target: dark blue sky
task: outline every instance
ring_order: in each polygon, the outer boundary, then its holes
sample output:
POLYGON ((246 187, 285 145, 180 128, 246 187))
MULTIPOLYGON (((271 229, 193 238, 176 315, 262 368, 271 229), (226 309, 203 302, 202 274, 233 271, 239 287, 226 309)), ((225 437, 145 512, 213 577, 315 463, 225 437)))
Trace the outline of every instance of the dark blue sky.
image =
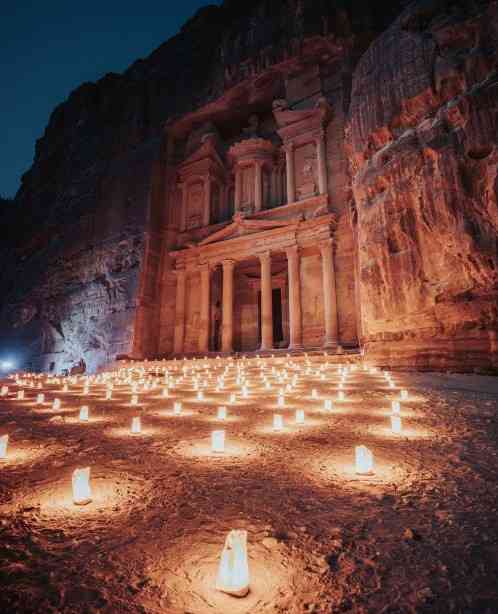
POLYGON ((35 142, 42 134, 54 107, 61 102, 82 82, 97 80, 108 72, 121 72, 137 59, 148 55, 163 42, 178 31, 183 23, 201 6, 221 3, 215 0, 86 0, 79 2, 68 0, 15 0, 0 2, 0 77, 1 81, 0 106, 0 195, 13 196, 19 187, 20 177, 30 166, 33 159, 35 142))

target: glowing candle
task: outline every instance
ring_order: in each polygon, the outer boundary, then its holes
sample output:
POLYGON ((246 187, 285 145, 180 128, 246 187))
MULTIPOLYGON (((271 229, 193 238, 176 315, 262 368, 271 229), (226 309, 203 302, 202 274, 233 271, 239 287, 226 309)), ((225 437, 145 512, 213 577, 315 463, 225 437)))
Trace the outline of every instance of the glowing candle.
POLYGON ((220 420, 225 420, 227 416, 227 410, 225 406, 219 406, 218 409, 217 418, 220 420))
POLYGON ((279 407, 285 406, 285 399, 283 395, 280 395, 279 394, 277 403, 279 407))
POLYGON ((296 412, 295 416, 295 420, 297 424, 304 424, 305 420, 305 416, 304 411, 303 409, 297 409, 296 412))
POLYGON ((105 398, 107 400, 111 400, 112 398, 112 390, 107 388, 105 398))
POLYGON ((180 402, 175 402, 174 405, 174 414, 176 415, 180 415, 182 410, 182 403, 180 402))
POLYGON ((75 469, 72 476, 73 501, 75 505, 85 505, 91 502, 92 498, 91 498, 90 475, 90 467, 80 469, 75 469))
POLYGON ((88 406, 83 406, 80 408, 79 419, 79 420, 83 422, 87 422, 89 419, 89 410, 88 406))
POLYGON ((6 460, 7 458, 7 450, 9 438, 9 434, 7 434, 0 437, 0 460, 6 460))
POLYGON ((408 399, 408 391, 404 389, 402 391, 401 389, 400 396, 401 400, 405 400, 408 399))
POLYGON ((273 429, 277 431, 281 431, 283 428, 283 419, 282 415, 278 414, 274 414, 273 417, 273 429))
POLYGON ((393 400, 391 404, 393 413, 398 414, 400 413, 400 402, 396 400, 393 400))
POLYGON ((3 385, 1 389, 0 396, 6 396, 8 393, 8 386, 3 385))
POLYGON ((232 404, 236 403, 236 395, 233 393, 230 394, 229 403, 232 404))
POLYGON ((356 462, 356 473, 360 475, 369 475, 373 474, 373 454, 366 446, 362 445, 355 448, 356 462))
POLYGON ((391 418, 391 429, 393 433, 400 434, 402 429, 401 419, 399 415, 392 415, 391 418))
POLYGON ((141 418, 138 416, 136 416, 132 418, 131 429, 131 433, 134 434, 140 434, 141 432, 141 418))
POLYGON ((325 399, 324 402, 324 409, 328 411, 332 410, 333 409, 332 400, 330 399, 325 399))
POLYGON ((39 405, 43 404, 45 399, 45 397, 44 393, 39 393, 37 396, 36 404, 39 405))
POLYGON ((17 399, 19 400, 23 400, 24 398, 24 390, 19 390, 17 393, 17 399))
POLYGON ((396 387, 396 385, 394 381, 390 380, 389 381, 389 388, 391 389, 395 389, 396 387))
POLYGON ((314 399, 318 399, 318 391, 316 389, 312 389, 311 396, 314 399))
POLYGON ((265 383, 265 389, 269 390, 270 389, 272 388, 271 382, 267 381, 265 383))
POLYGON ((162 396, 165 398, 169 397, 169 390, 167 387, 163 389, 162 396))
POLYGON ((339 390, 337 396, 337 400, 342 401, 345 399, 345 396, 343 391, 341 390, 339 390))
POLYGON ((138 396, 137 394, 133 394, 131 398, 131 405, 135 406, 138 405, 138 396))
POLYGON ((53 401, 52 405, 52 409, 56 410, 60 409, 61 405, 61 403, 60 399, 56 398, 53 401))
POLYGON ((201 390, 197 392, 197 400, 201 401, 204 400, 204 396, 203 391, 202 392, 201 390))
POLYGON ((211 448, 213 453, 223 453, 225 449, 225 431, 223 430, 212 431, 211 442, 211 448))
POLYGON ((247 556, 247 532, 244 530, 231 530, 228 535, 221 555, 216 584, 216 589, 222 592, 239 597, 243 597, 247 595, 249 591, 249 570, 247 556))

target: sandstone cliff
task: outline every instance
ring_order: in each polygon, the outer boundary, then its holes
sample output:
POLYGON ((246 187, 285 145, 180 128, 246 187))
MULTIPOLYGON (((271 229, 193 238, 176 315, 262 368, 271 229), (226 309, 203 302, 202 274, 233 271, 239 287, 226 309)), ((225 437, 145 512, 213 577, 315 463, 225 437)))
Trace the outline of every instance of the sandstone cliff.
POLYGON ((351 166, 359 271, 358 280, 363 340, 371 358, 397 366, 487 368, 497 365, 498 295, 497 121, 498 115, 498 2, 442 2, 432 1, 412 3, 386 32, 374 42, 360 60, 354 73, 351 106, 351 166))

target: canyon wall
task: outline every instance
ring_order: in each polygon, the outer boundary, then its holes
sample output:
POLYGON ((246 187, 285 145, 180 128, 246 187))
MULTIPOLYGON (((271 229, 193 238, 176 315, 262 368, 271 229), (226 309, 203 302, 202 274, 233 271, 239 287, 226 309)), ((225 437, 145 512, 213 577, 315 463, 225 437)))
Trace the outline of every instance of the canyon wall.
POLYGON ((361 307, 362 342, 370 359, 395 367, 490 369, 498 367, 498 214, 497 201, 498 179, 498 4, 494 2, 444 2, 430 1, 412 3, 383 35, 373 43, 359 61, 353 76, 349 139, 353 196, 352 214, 357 238, 359 303, 361 307))

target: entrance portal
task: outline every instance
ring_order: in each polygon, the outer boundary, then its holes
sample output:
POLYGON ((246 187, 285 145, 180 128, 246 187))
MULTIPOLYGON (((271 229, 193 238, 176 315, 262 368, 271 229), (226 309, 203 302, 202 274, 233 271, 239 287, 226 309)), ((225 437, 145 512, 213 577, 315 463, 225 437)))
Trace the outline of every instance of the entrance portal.
MULTIPOLYGON (((272 306, 273 328, 273 347, 279 347, 284 339, 283 326, 283 311, 282 292, 280 288, 272 288, 272 306)), ((258 344, 261 345, 261 292, 258 290, 258 344)))

